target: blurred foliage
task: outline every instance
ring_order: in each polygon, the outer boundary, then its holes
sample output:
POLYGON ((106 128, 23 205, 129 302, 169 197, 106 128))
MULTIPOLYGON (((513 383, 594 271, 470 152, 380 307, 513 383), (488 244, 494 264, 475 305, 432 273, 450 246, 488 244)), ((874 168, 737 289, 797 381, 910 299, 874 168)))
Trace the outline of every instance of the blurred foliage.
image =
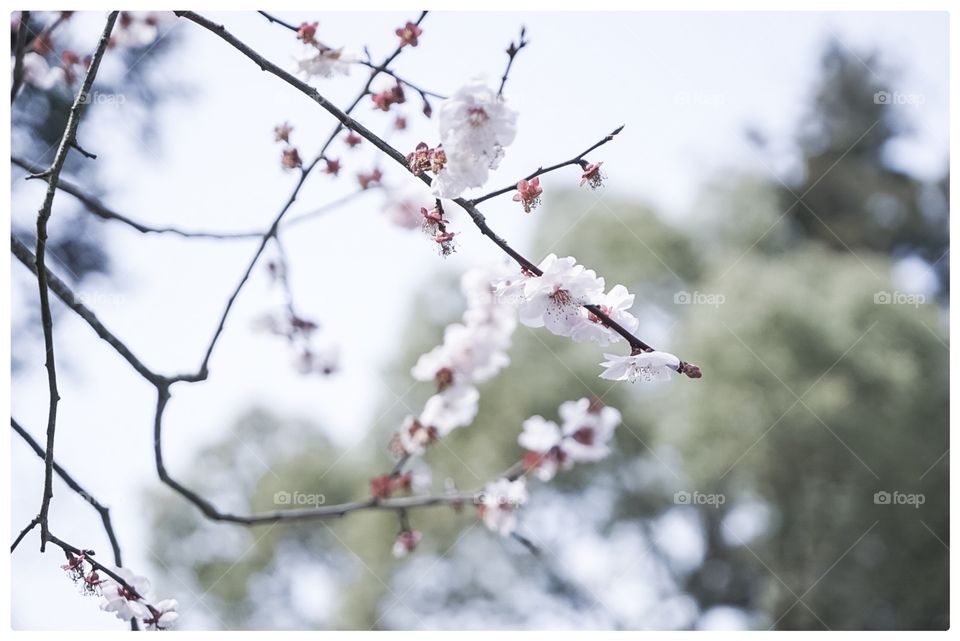
MULTIPOLYGON (((542 225, 533 255, 568 254, 636 293, 643 337, 704 367, 705 379, 650 386, 611 383, 597 378, 600 349, 518 327, 508 369, 481 389, 481 410, 474 424, 451 434, 426 453, 434 490, 475 488, 513 463, 521 453, 516 441, 522 420, 535 413, 554 420, 560 402, 593 395, 624 412, 613 455, 598 465, 580 466, 546 485, 532 482, 532 500, 522 513, 520 530, 541 549, 538 556, 514 540, 501 540, 476 526, 473 514, 438 507, 411 513, 411 522, 425 537, 414 556, 397 562, 388 553, 398 526, 395 515, 359 514, 335 521, 249 530, 209 523, 168 493, 155 503, 154 547, 168 573, 203 593, 213 616, 184 619, 195 625, 334 628, 473 627, 698 627, 708 611, 738 612, 745 627, 788 629, 940 629, 948 628, 949 432, 947 301, 945 203, 927 207, 920 194, 945 191, 946 177, 931 186, 888 166, 883 148, 903 127, 871 96, 884 89, 852 54, 831 46, 824 55, 822 83, 795 142, 803 169, 787 187, 770 176, 722 175, 705 187, 695 214, 681 224, 668 224, 650 207, 586 190, 553 195, 537 213, 542 225), (941 274, 940 302, 883 305, 894 263, 907 255, 918 255, 941 274), (877 492, 923 495, 920 507, 875 503, 877 492), (677 504, 676 492, 722 494, 721 505, 677 504), (296 591, 322 594, 324 606, 298 603, 296 591), (681 292, 698 294, 694 304, 677 304, 681 292), (303 575, 327 577, 303 584, 303 575), (787 208, 797 197, 809 204, 787 208)), ((272 509, 268 499, 279 489, 326 492, 328 502, 363 497, 367 479, 390 468, 385 445, 407 410, 387 405, 367 440, 340 459, 314 428, 257 413, 197 458, 192 483, 240 510, 272 509), (270 471, 249 464, 240 442, 255 443, 270 471), (296 444, 294 451, 277 451, 280 443, 296 444)), ((441 340, 442 325, 455 319, 456 282, 423 293, 388 383, 406 390, 415 358, 441 340)), ((423 384, 406 398, 414 409, 432 392, 423 384)))

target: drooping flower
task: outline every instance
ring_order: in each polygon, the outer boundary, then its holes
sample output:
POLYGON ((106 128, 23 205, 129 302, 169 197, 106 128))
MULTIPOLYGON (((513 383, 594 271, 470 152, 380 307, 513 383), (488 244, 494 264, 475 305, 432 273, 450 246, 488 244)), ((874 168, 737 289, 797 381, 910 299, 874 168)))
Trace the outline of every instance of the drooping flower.
POLYGON ((540 185, 539 177, 536 177, 529 181, 523 179, 519 181, 516 188, 518 192, 513 196, 513 200, 521 203, 526 213, 529 213, 540 204, 540 197, 543 191, 540 185))
POLYGON ((516 528, 516 510, 525 503, 528 497, 524 476, 512 481, 506 478, 502 478, 487 484, 484 490, 477 498, 478 512, 480 517, 487 528, 503 536, 510 536, 516 528))
POLYGON ((596 189, 602 186, 603 176, 600 169, 604 162, 599 162, 594 164, 589 164, 584 167, 579 185, 582 186, 589 183, 589 184, 592 189, 596 189))
POLYGON ((562 449, 572 462, 595 462, 607 456, 610 452, 609 443, 613 436, 615 429, 621 422, 622 417, 619 411, 614 408, 593 402, 587 398, 582 398, 577 401, 567 401, 558 408, 562 423, 562 432, 564 437, 562 449))
POLYGON ((516 113, 505 104, 502 98, 481 79, 475 79, 442 103, 438 112, 440 137, 447 159, 445 166, 437 175, 432 184, 435 196, 446 198, 457 198, 468 188, 479 187, 486 182, 489 170, 497 168, 504 152, 504 148, 514 141, 516 133, 516 113))
MULTIPOLYGON (((634 295, 629 293, 624 286, 618 284, 596 299, 595 303, 604 313, 630 333, 634 333, 639 326, 639 320, 629 312, 634 303, 634 295)), ((621 340, 621 336, 603 324, 600 318, 585 308, 582 312, 588 322, 580 323, 571 334, 571 338, 577 342, 593 341, 602 346, 621 340)))
POLYGON ((607 361, 600 364, 607 369, 598 376, 608 380, 625 380, 631 382, 641 381, 646 382, 661 380, 669 380, 671 372, 678 372, 681 368, 681 361, 677 356, 664 352, 653 351, 623 356, 604 354, 607 361))
POLYGON ((405 529, 399 533, 392 547, 392 555, 396 558, 403 558, 415 550, 422 538, 422 533, 418 531, 405 529))

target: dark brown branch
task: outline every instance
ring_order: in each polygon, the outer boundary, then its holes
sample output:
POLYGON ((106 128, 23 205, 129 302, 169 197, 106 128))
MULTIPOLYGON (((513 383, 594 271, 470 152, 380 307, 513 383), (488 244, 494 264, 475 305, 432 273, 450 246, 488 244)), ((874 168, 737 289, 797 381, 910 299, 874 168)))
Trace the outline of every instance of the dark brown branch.
POLYGON ((521 27, 520 36, 517 43, 511 42, 506 51, 508 56, 508 60, 498 91, 497 95, 502 96, 511 68, 519 51, 525 47, 530 43, 525 38, 525 27, 521 27))
POLYGON ((74 139, 71 143, 72 148, 79 152, 80 154, 89 159, 93 160, 97 159, 97 155, 90 152, 85 149, 74 139))
MULTIPOLYGON (((74 197, 91 213, 104 220, 111 220, 122 223, 143 234, 169 234, 191 239, 239 240, 260 238, 267 232, 263 230, 254 231, 222 232, 186 230, 170 226, 148 226, 117 212, 86 192, 80 187, 62 178, 58 181, 57 188, 74 197)), ((280 228, 280 231, 337 208, 364 193, 364 191, 353 192, 314 210, 299 215, 284 221, 280 228)), ((11 162, 32 174, 42 173, 42 167, 19 157, 11 156, 11 162)))
MULTIPOLYGON (((177 15, 192 21, 210 31, 238 50, 262 69, 275 75, 303 93, 331 114, 344 126, 356 132, 397 163, 408 169, 407 158, 363 125, 328 101, 314 88, 268 60, 229 32, 225 28, 192 11, 177 11, 177 15)), ((467 212, 479 230, 526 270, 538 276, 542 273, 536 265, 516 251, 487 225, 485 217, 471 202, 462 198, 458 198, 453 201, 467 212)), ((623 328, 598 307, 591 305, 586 307, 606 326, 626 339, 634 352, 653 350, 650 346, 623 328)), ((699 368, 689 363, 681 362, 680 372, 692 378, 701 377, 699 368)), ((419 178, 428 186, 433 181, 422 173, 419 178)))
POLYGON ((258 10, 257 12, 271 22, 279 25, 283 27, 296 33, 300 30, 298 27, 286 22, 281 19, 277 18, 269 13, 261 10, 258 10))
MULTIPOLYGON (((100 516, 103 526, 111 545, 116 566, 122 567, 122 558, 119 543, 112 525, 109 508, 103 505, 89 492, 73 479, 70 474, 54 461, 53 468, 57 475, 63 480, 66 485, 94 508, 100 516)), ((36 440, 11 416, 11 427, 43 461, 46 457, 46 453, 36 440)))
POLYGON ((40 522, 39 516, 32 519, 21 531, 11 545, 10 552, 13 553, 28 533, 34 529, 40 522))
POLYGON ((45 259, 48 221, 51 215, 58 180, 67 156, 74 142, 82 113, 88 101, 88 96, 109 42, 110 35, 119 13, 115 11, 109 14, 105 26, 78 93, 71 107, 66 127, 52 165, 44 174, 48 183, 45 197, 37 218, 36 266, 45 349, 49 391, 49 404, 46 439, 45 477, 43 494, 39 516, 41 531, 41 551, 44 551, 49 532, 48 525, 49 504, 52 498, 53 462, 57 409, 59 398, 55 365, 52 318, 49 301, 49 293, 45 259))
MULTIPOLYGON (((527 176, 523 180, 527 181, 567 166, 574 165, 584 168, 586 163, 585 156, 610 141, 623 130, 624 124, 616 129, 599 141, 573 158, 567 160, 547 167, 541 167, 527 176)), ((489 199, 517 190, 517 183, 492 191, 477 198, 470 200, 470 204, 477 205, 489 199)))
POLYGON ((23 60, 25 53, 29 28, 28 23, 29 23, 30 11, 21 11, 15 45, 14 64, 11 93, 11 102, 14 101, 22 85, 24 78, 23 60))
MULTIPOLYGON (((93 312, 82 303, 70 288, 48 268, 46 271, 49 288, 70 308, 76 313, 105 341, 145 379, 155 385, 165 380, 165 377, 152 371, 114 334, 108 330, 93 312)), ((11 234, 11 250, 21 263, 35 275, 37 274, 36 261, 34 256, 26 246, 11 234)))

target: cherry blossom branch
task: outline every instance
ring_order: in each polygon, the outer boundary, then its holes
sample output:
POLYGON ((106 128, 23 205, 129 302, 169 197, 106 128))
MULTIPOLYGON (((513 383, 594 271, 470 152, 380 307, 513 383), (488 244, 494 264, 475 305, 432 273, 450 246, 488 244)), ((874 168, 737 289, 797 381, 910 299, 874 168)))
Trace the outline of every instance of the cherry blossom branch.
POLYGON ((24 74, 23 61, 25 53, 29 28, 29 23, 30 11, 21 11, 20 14, 15 46, 15 55, 11 93, 11 103, 15 100, 24 80, 24 74))
POLYGON ((525 27, 521 27, 519 40, 515 45, 512 41, 506 51, 508 56, 508 60, 498 91, 497 95, 502 96, 511 68, 519 51, 525 47, 530 43, 525 38, 525 27))
MULTIPOLYGON (((564 161, 547 167, 540 167, 523 179, 527 181, 567 166, 574 165, 584 168, 587 163, 585 157, 593 151, 611 141, 622 131, 625 125, 621 125, 602 139, 573 158, 564 161)), ((517 190, 517 182, 499 189, 495 190, 469 201, 474 206, 493 198, 517 190)))
MULTIPOLYGON (((103 505, 89 492, 85 489, 64 469, 54 460, 53 468, 57 475, 63 480, 66 485, 94 508, 100 516, 106 534, 110 542, 115 562, 118 567, 122 566, 122 557, 119 543, 112 524, 109 508, 103 505)), ((46 452, 20 424, 11 416, 11 427, 43 461, 46 457, 46 452)))
POLYGON ((115 11, 109 14, 98 44, 77 95, 70 110, 66 127, 52 165, 42 174, 48 181, 46 194, 37 219, 36 263, 44 341, 46 352, 46 367, 48 375, 49 405, 46 438, 45 477, 43 494, 39 516, 41 531, 41 553, 44 549, 49 535, 48 522, 49 505, 53 494, 53 453, 56 429, 57 407, 59 399, 55 364, 52 317, 50 308, 48 283, 45 260, 47 233, 47 224, 52 212, 52 206, 60 173, 76 136, 80 118, 87 103, 89 93, 108 45, 110 36, 119 13, 115 11))
MULTIPOLYGON (((169 234, 191 239, 238 240, 261 238, 268 231, 264 230, 252 231, 203 231, 187 230, 171 226, 149 226, 117 212, 73 183, 61 178, 56 187, 74 197, 92 214, 104 220, 113 220, 128 226, 143 234, 169 234)), ((363 194, 376 188, 371 187, 366 190, 352 192, 340 198, 318 208, 283 221, 280 227, 281 231, 310 219, 338 208, 363 194)), ((42 173, 42 167, 19 157, 11 156, 11 163, 31 173, 42 173)))
MULTIPOLYGON (((192 11, 176 11, 176 15, 187 19, 212 32, 239 51, 263 70, 275 75, 303 93, 336 118, 341 124, 357 133, 386 155, 409 170, 408 161, 406 157, 347 113, 338 108, 321 95, 317 89, 300 80, 285 70, 265 58, 228 31, 224 25, 218 24, 192 11)), ((537 276, 543 275, 536 265, 516 251, 487 225, 485 217, 471 202, 462 198, 452 200, 468 213, 478 229, 527 271, 537 276)), ((633 353, 650 352, 653 348, 624 328, 596 305, 584 305, 588 310, 603 324, 624 338, 629 344, 633 353)), ((697 366, 681 361, 679 371, 691 378, 700 378, 702 374, 697 366)), ((420 173, 419 179, 429 186, 432 182, 430 177, 420 173)))

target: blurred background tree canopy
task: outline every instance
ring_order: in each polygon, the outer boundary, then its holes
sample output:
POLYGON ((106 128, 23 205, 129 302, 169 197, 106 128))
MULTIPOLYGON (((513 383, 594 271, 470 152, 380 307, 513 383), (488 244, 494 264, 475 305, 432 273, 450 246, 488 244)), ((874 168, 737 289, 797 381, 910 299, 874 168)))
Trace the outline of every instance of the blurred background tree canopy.
MULTIPOLYGON (((434 491, 476 488, 514 462, 521 453, 516 441, 522 421, 535 413, 554 420, 560 402, 592 395, 624 412, 613 455, 599 464, 579 466, 545 486, 534 481, 529 504, 521 512, 520 531, 540 552, 477 527, 472 509, 431 508, 410 514, 425 540, 411 558, 393 560, 389 548, 399 527, 395 515, 361 513, 333 521, 243 529, 209 522, 166 489, 156 492, 153 546, 166 582, 202 594, 205 607, 183 613, 192 625, 218 627, 362 628, 695 628, 723 626, 788 629, 947 629, 948 621, 948 353, 948 231, 947 176, 928 184, 891 165, 884 150, 905 128, 880 96, 889 89, 852 52, 833 44, 823 54, 820 84, 793 141, 799 155, 796 169, 784 177, 723 174, 704 187, 696 212, 670 223, 651 207, 600 192, 553 193, 541 209, 533 256, 570 254, 636 294, 643 336, 659 347, 695 358, 707 376, 701 381, 637 387, 598 379, 597 349, 520 327, 515 334, 510 367, 483 388, 476 422, 434 445, 427 455, 434 491), (891 276, 904 261, 937 274, 925 300, 903 305, 891 276), (885 503, 882 492, 923 495, 921 506, 885 503), (697 503, 693 494, 723 496, 722 505, 697 503)), ((275 491, 323 492, 327 503, 363 497, 368 479, 392 465, 384 447, 396 426, 430 394, 424 384, 399 404, 389 397, 366 442, 346 453, 335 450, 311 426, 253 410, 235 427, 251 438, 228 437, 196 457, 192 482, 227 508, 271 510, 275 491), (242 440, 264 444, 255 459, 236 444, 242 440)), ((393 389, 408 389, 412 363, 440 340, 443 325, 458 317, 456 282, 424 294, 389 380, 393 389)), ((766 136, 750 134, 762 151, 766 136)))

